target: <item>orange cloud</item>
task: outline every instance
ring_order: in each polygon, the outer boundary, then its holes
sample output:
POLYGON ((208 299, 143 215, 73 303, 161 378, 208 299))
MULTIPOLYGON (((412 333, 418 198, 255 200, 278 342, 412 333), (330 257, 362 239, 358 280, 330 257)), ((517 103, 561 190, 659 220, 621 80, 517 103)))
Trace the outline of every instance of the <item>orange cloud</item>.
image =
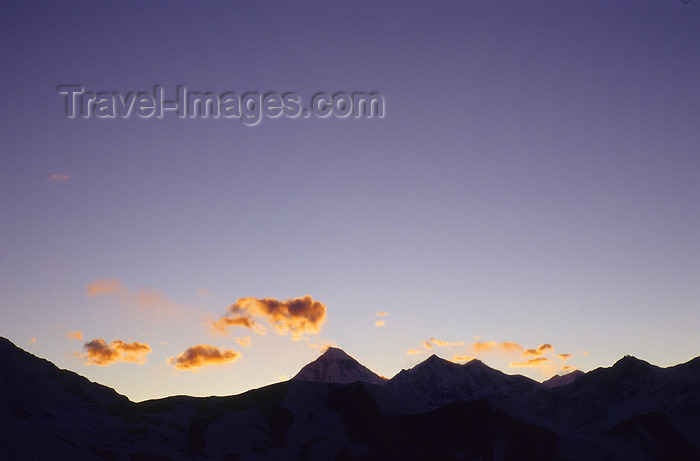
POLYGON ((463 362, 461 361, 467 362, 473 360, 474 358, 467 355, 461 355, 463 356, 455 355, 452 359, 453 362, 463 362))
POLYGON ((508 365, 511 367, 538 367, 547 364, 552 361, 548 358, 544 357, 538 357, 536 358, 530 359, 524 362, 512 362, 508 365))
POLYGON ((248 316, 230 317, 225 316, 212 323, 212 328, 216 331, 223 334, 227 333, 227 329, 230 327, 239 326, 254 330, 257 334, 264 334, 264 328, 258 324, 248 316))
POLYGON ((73 339, 79 340, 83 340, 83 334, 81 331, 77 330, 75 331, 70 331, 67 333, 67 337, 73 339))
POLYGON ((239 338, 234 338, 236 342, 242 346, 243 347, 248 347, 251 343, 251 338, 246 336, 247 337, 239 338))
POLYGON ((64 182, 69 180, 70 178, 68 175, 64 174, 54 174, 49 177, 48 181, 51 183, 64 182))
POLYGON ((567 371, 573 371, 577 369, 577 367, 573 366, 564 366, 562 369, 562 370, 567 371))
POLYGON ((420 350, 409 349, 406 353, 410 355, 419 354, 423 353, 424 352, 420 350))
POLYGON ((179 369, 196 372, 198 368, 209 365, 220 365, 237 360, 241 357, 240 353, 233 350, 228 350, 220 349, 215 346, 203 344, 194 346, 189 348, 178 356, 168 359, 168 363, 179 369))
POLYGON ((382 327, 386 325, 386 322, 382 320, 378 320, 380 321, 376 321, 375 324, 376 327, 382 327))
POLYGON ((433 337, 432 336, 429 340, 423 341, 423 345, 427 348, 432 350, 434 344, 439 347, 458 346, 463 346, 466 344, 462 341, 458 342, 452 342, 440 340, 433 337))
POLYGON ((138 342, 126 343, 120 340, 114 341, 108 344, 102 339, 95 339, 83 345, 86 352, 82 357, 86 360, 86 364, 90 364, 102 366, 108 366, 117 361, 141 363, 145 360, 146 355, 152 351, 151 347, 147 344, 138 342))
POLYGON ((472 343, 471 347, 475 354, 491 352, 503 352, 505 353, 520 352, 524 349, 522 346, 516 343, 512 342, 503 342, 499 343, 492 341, 486 342, 476 342, 472 343))
POLYGON ((476 342, 472 344, 472 348, 477 352, 488 352, 492 350, 497 347, 498 343, 491 341, 487 342, 476 342))
POLYGON ((379 317, 380 316, 386 316, 389 314, 385 311, 380 311, 375 314, 375 316, 379 317))
POLYGON ((505 351, 509 351, 518 352, 523 350, 522 346, 516 343, 512 342, 502 342, 501 344, 500 342, 500 347, 505 351))
POLYGON ((227 314, 213 324, 214 329, 224 331, 231 326, 243 326, 255 330, 257 323, 257 318, 265 319, 279 334, 284 335, 290 333, 293 340, 300 340, 305 333, 315 333, 319 332, 326 316, 326 304, 313 300, 311 296, 308 296, 281 301, 271 298, 260 299, 251 297, 238 299, 233 305, 229 306, 227 314))
POLYGON ((536 349, 529 349, 523 352, 523 356, 540 356, 545 353, 547 352, 551 352, 553 351, 553 347, 549 344, 542 344, 536 349))
POLYGON ((571 356, 572 358, 572 354, 558 354, 557 357, 563 360, 568 360, 571 356))

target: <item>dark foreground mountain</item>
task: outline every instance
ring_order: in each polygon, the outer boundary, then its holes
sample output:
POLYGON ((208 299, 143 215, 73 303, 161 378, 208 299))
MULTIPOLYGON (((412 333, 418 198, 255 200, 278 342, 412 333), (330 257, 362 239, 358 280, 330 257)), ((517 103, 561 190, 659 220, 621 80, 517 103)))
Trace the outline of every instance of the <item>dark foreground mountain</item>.
POLYGON ((608 368, 599 368, 555 388, 518 376, 506 375, 476 360, 460 366, 434 356, 412 369, 403 371, 386 382, 337 348, 333 349, 301 370, 294 379, 233 396, 200 398, 180 396, 135 403, 111 390, 21 350, 4 338, 0 338, 0 458, 11 460, 203 460, 207 459, 336 460, 366 459, 371 460, 700 460, 700 358, 669 368, 660 368, 628 356, 608 368))

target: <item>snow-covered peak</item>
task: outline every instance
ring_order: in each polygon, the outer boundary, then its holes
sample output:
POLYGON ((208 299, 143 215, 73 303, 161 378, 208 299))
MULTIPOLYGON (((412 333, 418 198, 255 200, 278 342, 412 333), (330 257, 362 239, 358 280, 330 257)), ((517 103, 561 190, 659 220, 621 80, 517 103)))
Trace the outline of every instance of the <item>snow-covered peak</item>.
POLYGON ((374 384, 383 384, 387 380, 379 376, 358 362, 342 350, 334 347, 329 347, 319 358, 303 367, 296 376, 292 380, 334 383, 352 383, 358 381, 374 384))
POLYGON ((324 353, 320 356, 327 359, 336 360, 355 360, 341 349, 334 347, 328 347, 324 353))

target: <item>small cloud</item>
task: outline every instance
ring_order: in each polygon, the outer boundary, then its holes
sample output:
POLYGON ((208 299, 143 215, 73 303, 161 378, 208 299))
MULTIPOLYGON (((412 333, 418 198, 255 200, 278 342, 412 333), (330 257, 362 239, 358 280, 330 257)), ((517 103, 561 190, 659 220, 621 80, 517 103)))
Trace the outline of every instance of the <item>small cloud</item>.
POLYGON ((170 358, 167 362, 179 369, 196 372, 198 368, 209 365, 220 365, 237 360, 241 357, 240 353, 233 350, 226 350, 210 345, 203 344, 194 346, 189 348, 178 356, 170 358))
POLYGON ((466 344, 462 341, 456 342, 452 342, 441 340, 431 337, 430 339, 422 342, 423 346, 427 349, 431 349, 435 346, 442 347, 459 346, 463 346, 466 344))
POLYGON ((466 344, 465 343, 461 341, 457 342, 452 342, 440 340, 433 337, 428 341, 431 343, 440 347, 459 346, 463 346, 466 344))
POLYGON ((305 333, 319 333, 326 316, 326 305, 313 299, 308 295, 304 297, 291 299, 283 301, 271 298, 260 299, 251 297, 238 299, 235 303, 228 308, 228 312, 212 325, 215 330, 225 332, 230 326, 242 326, 260 332, 258 325, 258 319, 264 320, 281 335, 291 334, 293 340, 300 340, 305 333))
POLYGON ((289 380, 289 379, 286 374, 282 373, 283 374, 277 374, 277 380, 281 382, 281 381, 285 381, 289 380))
POLYGON ((53 183, 59 183, 68 181, 70 178, 68 175, 64 174, 54 174, 49 177, 48 182, 53 183))
POLYGON ((389 314, 385 311, 380 311, 375 314, 375 316, 379 317, 382 316, 386 316, 389 314))
POLYGON ((589 354, 590 353, 584 350, 581 350, 578 352, 585 356, 588 356, 589 354))
POLYGON ((476 342, 472 343, 471 347, 475 354, 492 352, 509 353, 519 353, 523 351, 523 347, 517 343, 511 342, 503 342, 499 343, 492 341, 486 342, 476 342))
POLYGON ((240 338, 234 338, 236 342, 242 346, 243 347, 248 347, 251 343, 251 338, 247 336, 246 337, 240 338))
POLYGON ((67 333, 67 337, 73 339, 79 340, 83 340, 83 334, 81 331, 77 330, 75 331, 70 331, 67 333))
POLYGON ((421 354, 424 352, 420 350, 418 350, 410 349, 405 352, 409 355, 421 354))
POLYGON ((536 349, 529 349, 523 352, 523 356, 540 356, 544 354, 544 353, 551 352, 553 351, 553 347, 549 344, 542 344, 536 349))
POLYGON ((467 362, 473 360, 474 358, 468 355, 454 355, 452 359, 453 362, 467 362))
POLYGON ((561 369, 564 371, 572 371, 577 370, 577 367, 573 366, 565 366, 561 369))
POLYGON ((131 343, 126 343, 120 340, 114 341, 108 344, 102 339, 95 339, 83 345, 86 352, 82 357, 86 360, 86 364, 104 366, 108 366, 118 361, 139 363, 140 364, 144 362, 146 355, 152 351, 151 347, 144 343, 135 342, 131 343))
POLYGON ((37 339, 36 337, 33 337, 30 342, 30 345, 34 345, 36 343, 37 339))
POLYGON ((380 321, 376 321, 375 324, 376 327, 382 327, 386 325, 386 322, 382 320, 378 320, 380 321))
POLYGON ((508 367, 538 367, 547 364, 552 361, 548 358, 544 357, 539 357, 531 359, 524 362, 511 362, 508 367))
POLYGON ((563 360, 567 360, 572 357, 572 354, 557 354, 557 357, 563 360))

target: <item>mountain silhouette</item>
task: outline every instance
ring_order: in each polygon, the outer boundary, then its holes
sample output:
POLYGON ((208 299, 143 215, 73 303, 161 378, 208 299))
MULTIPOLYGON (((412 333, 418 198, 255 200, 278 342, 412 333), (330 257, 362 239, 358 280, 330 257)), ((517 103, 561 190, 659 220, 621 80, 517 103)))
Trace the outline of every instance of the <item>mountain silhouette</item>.
POLYGON ((226 397, 198 397, 176 396, 135 403, 113 390, 69 371, 62 370, 0 338, 0 443, 3 460, 107 460, 130 459, 153 460, 262 459, 422 460, 479 459, 508 460, 700 460, 700 358, 665 369, 632 357, 624 357, 610 367, 600 367, 554 388, 518 375, 507 375, 476 360, 460 365, 434 356, 386 381, 337 348, 331 348, 288 381, 226 397))

